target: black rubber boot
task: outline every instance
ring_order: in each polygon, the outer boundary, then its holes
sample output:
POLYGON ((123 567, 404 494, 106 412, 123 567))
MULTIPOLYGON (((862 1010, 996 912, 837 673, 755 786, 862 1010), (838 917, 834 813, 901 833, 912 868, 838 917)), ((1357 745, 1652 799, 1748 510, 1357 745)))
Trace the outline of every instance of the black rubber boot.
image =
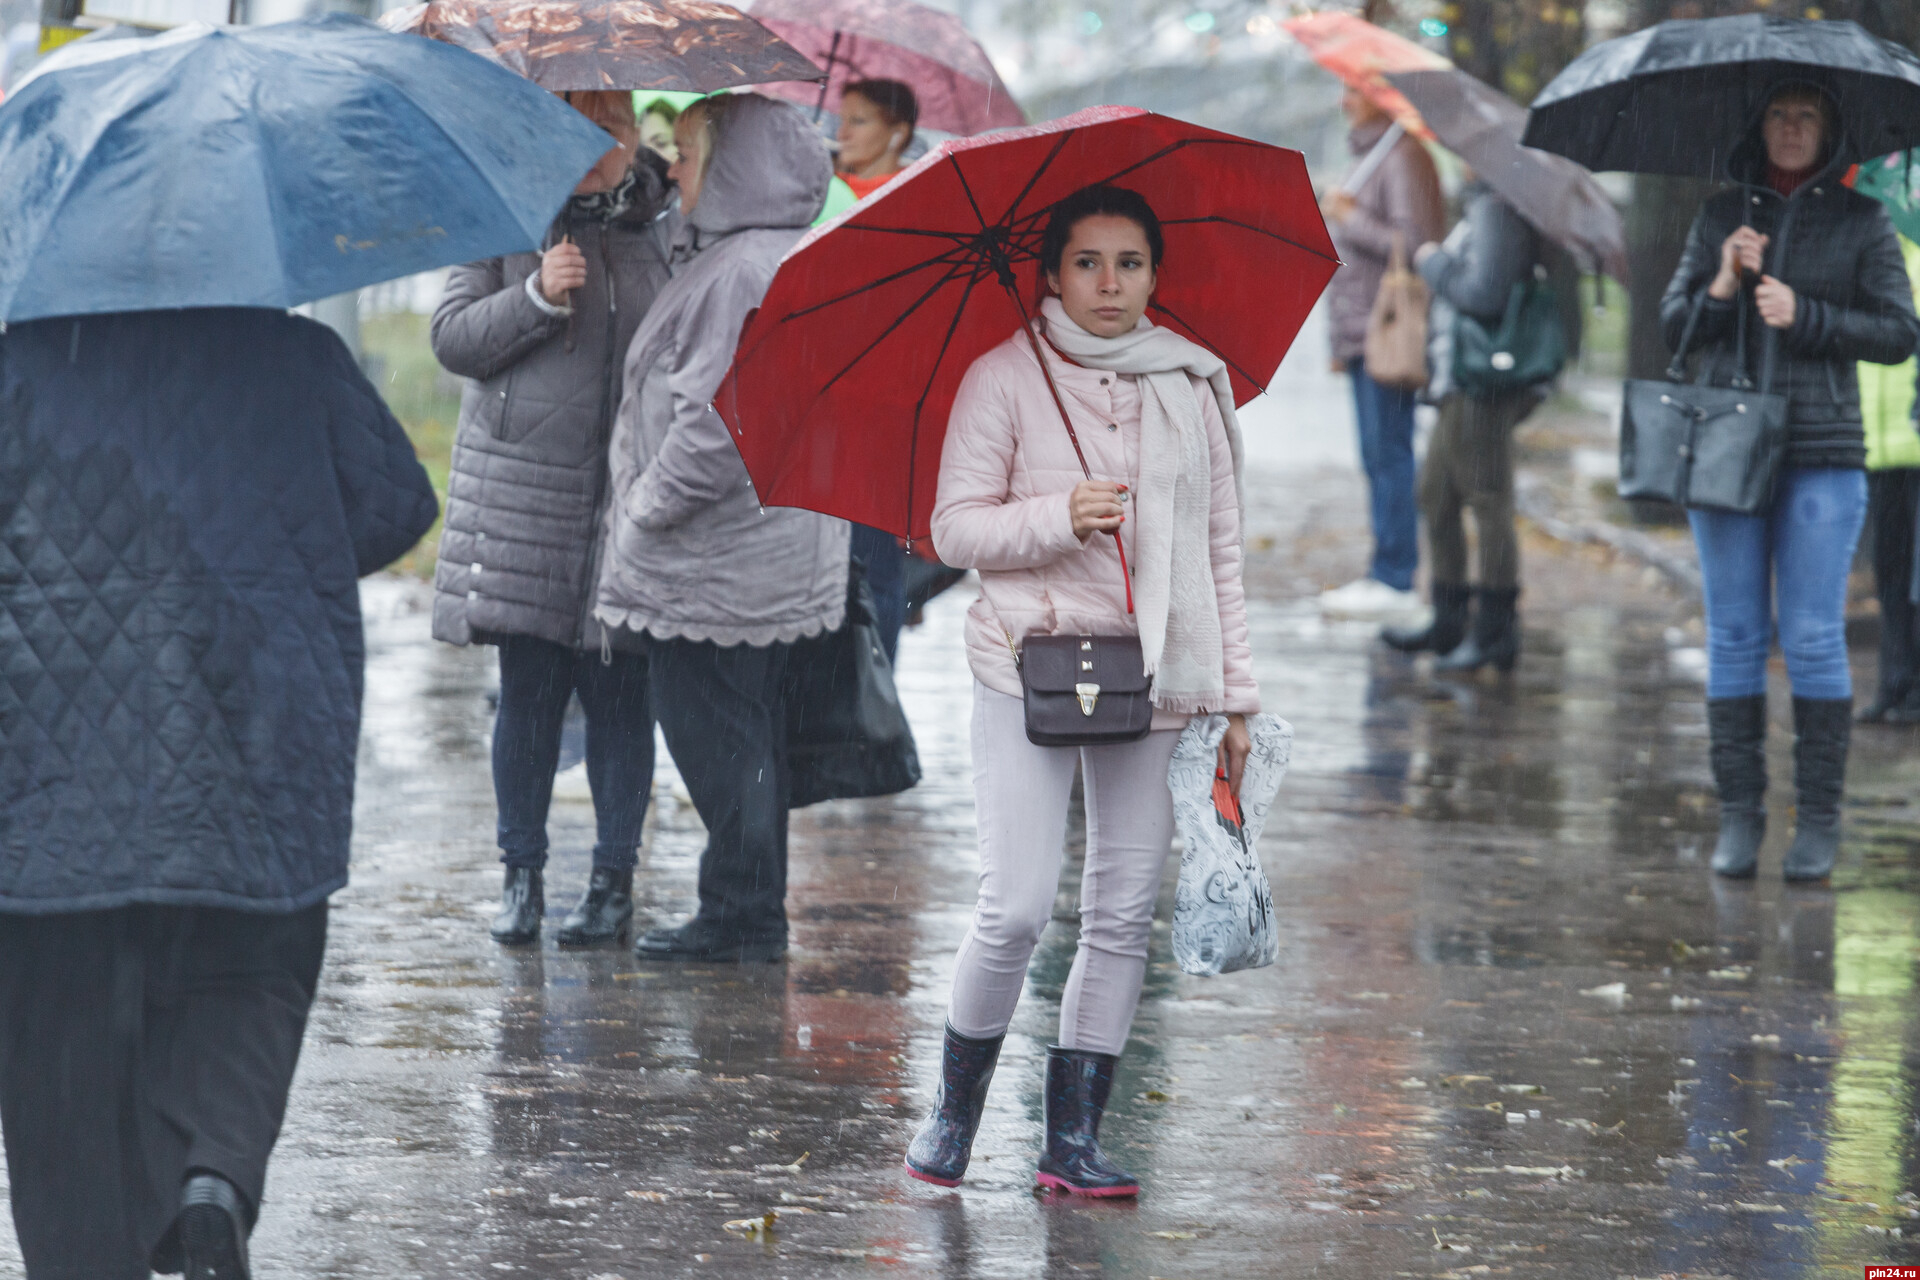
POLYGON ((1476 608, 1471 631, 1465 641, 1435 660, 1434 672, 1462 673, 1473 672, 1490 665, 1503 674, 1511 672, 1517 663, 1520 651, 1520 631, 1517 616, 1518 588, 1496 589, 1477 588, 1475 592, 1476 608))
POLYGON ((1053 1045, 1049 1048, 1045 1089, 1046 1145, 1035 1180, 1043 1187, 1088 1197, 1130 1197, 1139 1195, 1139 1180, 1110 1163, 1098 1143, 1098 1131, 1112 1086, 1117 1056, 1072 1050, 1053 1045))
POLYGON ((207 1172, 189 1176, 182 1193, 182 1208, 174 1227, 180 1247, 186 1280, 248 1280, 250 1274, 247 1245, 249 1230, 245 1199, 227 1179, 207 1172))
POLYGON ((980 1123, 989 1086, 1005 1036, 978 1040, 960 1035, 949 1025, 945 1030, 940 1087, 932 1109, 911 1142, 905 1156, 906 1173, 917 1179, 945 1187, 957 1186, 969 1164, 971 1148, 980 1123))
POLYGON ((580 902, 566 915, 556 940, 561 946, 580 947, 623 941, 630 931, 634 912, 632 897, 633 871, 596 867, 592 871, 588 887, 580 902))
POLYGON ((543 873, 541 869, 509 866, 505 873, 501 911, 493 920, 490 932, 493 939, 503 945, 527 945, 538 941, 544 914, 544 894, 543 873))
POLYGON ((1783 875, 1789 881, 1817 881, 1827 879, 1837 858, 1840 836, 1840 811, 1852 721, 1851 699, 1823 700, 1795 698, 1793 702, 1796 739, 1794 750, 1796 797, 1795 833, 1784 860, 1783 875))
POLYGON ((1433 616, 1429 625, 1420 628, 1386 627, 1380 633, 1381 640, 1394 649, 1411 653, 1423 652, 1448 653, 1460 644, 1467 635, 1472 595, 1471 588, 1463 584, 1435 584, 1431 588, 1433 616))
POLYGON ((634 955, 641 960, 672 962, 772 963, 783 959, 788 951, 785 937, 752 937, 712 924, 697 917, 680 927, 651 929, 635 942, 634 955))
POLYGON ((1768 784, 1765 754, 1767 711, 1765 695, 1707 700, 1710 741, 1710 761, 1720 805, 1720 829, 1710 866, 1718 875, 1741 880, 1754 876, 1758 853, 1766 832, 1764 797, 1768 784))

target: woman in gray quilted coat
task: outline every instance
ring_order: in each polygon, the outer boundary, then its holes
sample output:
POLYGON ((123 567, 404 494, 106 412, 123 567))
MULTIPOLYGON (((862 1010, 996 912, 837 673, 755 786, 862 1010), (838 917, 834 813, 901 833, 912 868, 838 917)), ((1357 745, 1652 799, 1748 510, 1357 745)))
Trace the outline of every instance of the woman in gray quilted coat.
POLYGON ((762 509, 726 425, 711 407, 747 316, 760 302, 783 255, 802 237, 823 205, 831 175, 825 144, 802 112, 787 104, 745 93, 701 100, 676 121, 676 179, 685 223, 675 244, 675 275, 632 341, 611 448, 612 493, 595 615, 617 635, 646 638, 654 713, 709 835, 700 865, 698 914, 680 929, 654 929, 635 946, 642 959, 774 960, 785 954, 788 780, 782 683, 792 642, 840 627, 846 613, 850 527, 843 521, 796 509, 762 509))
POLYGON ((608 492, 607 443, 618 396, 620 364, 630 340, 668 276, 667 186, 660 162, 649 151, 634 159, 639 137, 629 93, 568 94, 574 105, 619 140, 581 184, 547 236, 547 248, 455 268, 431 327, 434 351, 447 370, 466 377, 436 577, 433 631, 438 640, 498 646, 501 682, 491 758, 506 884, 492 937, 509 946, 537 941, 544 912, 546 825, 566 709, 576 693, 587 718, 586 763, 597 827, 590 884, 559 932, 562 945, 589 945, 618 938, 630 928, 632 876, 655 765, 645 656, 634 645, 608 644, 588 610, 600 524, 608 492))

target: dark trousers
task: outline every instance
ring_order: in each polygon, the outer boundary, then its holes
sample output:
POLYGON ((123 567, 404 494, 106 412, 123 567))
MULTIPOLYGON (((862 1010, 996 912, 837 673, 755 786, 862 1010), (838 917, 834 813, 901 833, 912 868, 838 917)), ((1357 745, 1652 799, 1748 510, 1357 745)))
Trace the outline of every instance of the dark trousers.
POLYGON ((1355 358, 1347 363, 1353 386, 1361 459, 1369 484, 1372 530, 1376 541, 1369 576, 1399 590, 1410 590, 1418 562, 1418 514, 1415 497, 1415 464, 1413 446, 1415 392, 1381 385, 1366 374, 1363 359, 1355 358))
POLYGON ((781 644, 760 647, 679 640, 654 640, 649 649, 653 705, 668 746, 709 835, 698 874, 699 919, 723 933, 756 941, 785 940, 789 778, 782 683, 790 649, 781 644))
POLYGON ((856 523, 851 532, 851 556, 862 563, 875 604, 877 628, 890 665, 896 660, 898 635, 904 624, 906 612, 906 553, 893 534, 856 523))
POLYGON ((1903 468, 1868 472, 1868 535, 1880 609, 1881 630, 1879 672, 1879 700, 1890 705, 1906 700, 1920 700, 1920 610, 1915 605, 1916 538, 1920 538, 1920 468, 1903 468))
POLYGON ((507 636, 499 644, 501 686, 491 755, 502 861, 510 866, 545 867, 548 849, 547 821, 569 697, 577 693, 586 719, 586 769, 597 821, 593 865, 628 871, 635 866, 653 778, 654 740, 645 653, 614 650, 608 660, 599 650, 583 651, 528 636, 507 636))
POLYGON ((188 1171, 209 1170, 233 1183, 257 1211, 263 1194, 267 1164, 280 1128, 326 944, 327 904, 276 916, 215 908, 142 907, 44 916, 0 915, 0 1128, 4 1133, 14 1223, 30 1280, 148 1280, 150 1257, 178 1214, 180 1189, 188 1171))
POLYGON ((1507 589, 1518 585, 1519 549, 1514 523, 1513 431, 1539 401, 1534 393, 1527 391, 1495 396, 1473 396, 1457 392, 1443 400, 1419 478, 1418 497, 1429 538, 1434 583, 1459 586, 1468 583, 1468 556, 1463 514, 1469 508, 1473 511, 1479 551, 1479 586, 1491 589, 1507 589))

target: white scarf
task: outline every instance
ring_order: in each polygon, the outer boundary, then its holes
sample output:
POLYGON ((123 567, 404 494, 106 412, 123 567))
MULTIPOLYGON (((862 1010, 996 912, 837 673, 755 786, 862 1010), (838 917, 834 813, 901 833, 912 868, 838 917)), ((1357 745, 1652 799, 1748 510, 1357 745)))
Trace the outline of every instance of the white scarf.
POLYGON ((1056 297, 1042 302, 1046 338, 1077 365, 1140 377, 1143 391, 1139 478, 1133 492, 1135 606, 1147 674, 1153 676, 1153 705, 1179 714, 1219 709, 1225 695, 1223 640, 1211 560, 1211 462, 1206 430, 1188 375, 1209 381, 1224 423, 1232 458, 1238 506, 1244 515, 1241 438, 1230 381, 1222 358, 1170 330, 1154 326, 1144 316, 1132 332, 1110 339, 1090 334, 1071 320, 1056 297))

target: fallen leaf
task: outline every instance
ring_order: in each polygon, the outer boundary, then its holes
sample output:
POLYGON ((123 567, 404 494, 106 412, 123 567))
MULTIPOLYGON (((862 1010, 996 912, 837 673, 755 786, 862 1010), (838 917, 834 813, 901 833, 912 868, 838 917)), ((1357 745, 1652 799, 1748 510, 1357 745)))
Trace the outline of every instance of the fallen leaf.
POLYGON ((1771 1204, 1742 1202, 1736 1201, 1734 1207, 1742 1211, 1754 1213, 1786 1213, 1790 1211, 1784 1206, 1771 1204))
POLYGON ((1173 1096, 1158 1089, 1148 1089, 1142 1096, 1146 1101, 1160 1103, 1170 1102, 1173 1096))
POLYGON ((742 1234, 752 1239, 765 1239, 771 1235, 776 1221, 776 1214, 770 1211, 758 1216, 728 1221, 722 1224, 725 1230, 742 1234))
POLYGON ((1751 966, 1729 966, 1724 968, 1709 970, 1707 976, 1711 978, 1731 980, 1744 980, 1751 975, 1751 966))
POLYGON ((1585 989, 1581 989, 1579 995, 1609 1000, 1622 1001, 1627 998, 1627 989, 1624 982, 1616 982, 1585 989))
POLYGON ((1147 1233, 1152 1237, 1169 1240, 1191 1240, 1199 1238, 1196 1232, 1186 1231, 1160 1230, 1147 1233))
POLYGON ((1498 1086, 1499 1092, 1508 1094, 1529 1095, 1542 1095, 1546 1092, 1543 1086, 1531 1084, 1511 1083, 1498 1086))
POLYGON ((1409 1077, 1398 1082, 1398 1087, 1407 1090, 1413 1090, 1424 1089, 1428 1087, 1426 1080, 1415 1077, 1409 1077))
POLYGON ((1780 1159, 1766 1161, 1769 1166, 1779 1170, 1785 1171, 1795 1166, 1809 1162, 1797 1156, 1790 1155, 1780 1159))
POLYGON ((1476 1074, 1456 1074, 1445 1077, 1441 1082, 1442 1087, 1456 1088, 1481 1083, 1492 1083, 1492 1077, 1476 1074))
POLYGON ((644 1190, 626 1190, 625 1195, 629 1199, 658 1203, 663 1203, 669 1201, 669 1196, 663 1192, 644 1190))
POLYGON ((1698 998, 1675 995, 1670 998, 1670 1007, 1676 1011, 1690 1010, 1702 1007, 1703 1001, 1698 998))

